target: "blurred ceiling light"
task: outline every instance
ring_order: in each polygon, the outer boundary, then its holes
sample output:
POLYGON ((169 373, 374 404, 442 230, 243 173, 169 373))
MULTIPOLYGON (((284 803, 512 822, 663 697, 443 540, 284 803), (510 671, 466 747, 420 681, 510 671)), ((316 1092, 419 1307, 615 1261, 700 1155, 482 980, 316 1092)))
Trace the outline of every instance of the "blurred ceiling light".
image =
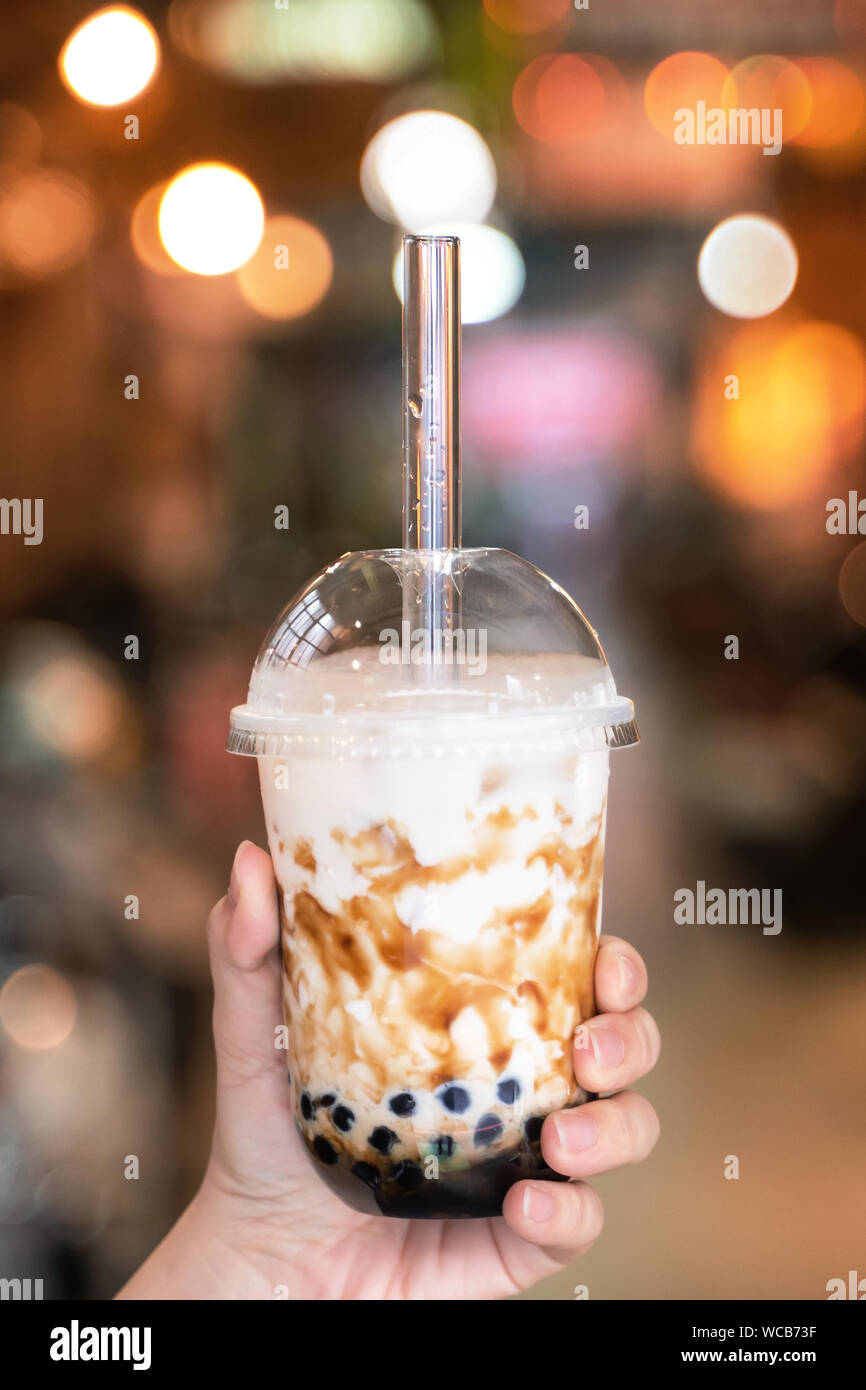
MULTIPOLYGON (((485 225, 448 223, 424 227, 424 233, 432 235, 443 234, 459 236, 461 244, 461 320, 468 324, 491 321, 507 313, 519 299, 525 284, 525 265, 518 247, 508 235, 497 229, 485 225)), ((392 279, 397 294, 402 303, 403 289, 403 253, 401 248, 394 259, 392 279)))
POLYGON ((15 160, 34 164, 40 157, 42 146, 42 133, 38 122, 31 112, 16 103, 0 100, 0 162, 10 162, 15 160))
POLYGON ((0 1022, 9 1036, 18 1046, 30 1050, 49 1050, 63 1043, 72 1031, 76 1016, 76 1001, 73 989, 63 976, 48 966, 36 964, 21 967, 9 976, 0 991, 0 1022))
POLYGON ((866 542, 862 542, 849 552, 842 565, 838 580, 840 598, 846 610, 855 622, 866 628, 866 542))
POLYGON ((90 761, 108 752, 120 734, 124 716, 123 698, 101 660, 90 653, 47 654, 27 676, 22 693, 22 703, 27 723, 42 743, 61 756, 76 762, 90 761))
POLYGON ((399 116, 381 128, 368 144, 362 159, 360 175, 363 194, 371 209, 381 218, 403 225, 408 231, 419 231, 435 221, 480 222, 487 216, 495 197, 497 178, 493 158, 481 135, 470 124, 446 112, 426 110, 399 116))
POLYGON ((295 217, 281 214, 267 219, 262 240, 257 251, 238 272, 240 290, 247 304, 264 317, 279 320, 301 317, 311 311, 327 294, 333 275, 333 257, 327 239, 314 225, 295 217))
POLYGON ((792 140, 803 130, 809 120, 813 105, 813 93, 808 79, 801 66, 779 55, 756 55, 742 61, 734 67, 725 83, 720 104, 725 111, 735 108, 782 110, 782 141, 792 140))
POLYGON ((519 124, 530 136, 544 143, 555 144, 571 143, 592 134, 599 124, 605 110, 605 89, 601 76, 588 58, 574 54, 544 55, 529 63, 516 79, 512 95, 513 108, 519 124))
POLYGON ((707 107, 721 107, 728 70, 720 60, 704 52, 685 51, 670 55, 654 67, 646 79, 644 94, 645 110, 650 121, 663 136, 673 140, 676 127, 675 113, 683 107, 695 111, 698 100, 704 101, 707 107))
POLYGON ((797 504, 826 487, 829 470, 850 460, 861 446, 866 408, 866 355, 859 340, 845 328, 824 322, 808 320, 785 326, 776 321, 743 325, 720 349, 701 371, 696 397, 693 437, 698 467, 715 488, 741 505, 762 508, 797 504), (738 378, 738 398, 726 399, 725 382, 732 374, 738 378))
POLYGON ((730 217, 718 224, 705 240, 698 259, 698 278, 703 293, 713 306, 731 316, 743 318, 761 317, 776 311, 789 297, 797 280, 798 262, 796 249, 786 230, 771 219, 755 214, 743 214, 730 217))
POLYGON ((176 43, 193 58, 234 79, 250 83, 278 82, 287 79, 393 81, 408 75, 437 52, 438 32, 424 0, 294 0, 282 7, 269 0, 174 0, 169 12, 169 28, 176 43))
POLYGON ((501 28, 511 33, 522 34, 535 34, 552 27, 564 18, 572 8, 574 0, 483 0, 484 9, 489 17, 501 28))
POLYGON ((168 183, 163 182, 154 186, 144 194, 135 207, 130 222, 130 236, 133 248, 140 261, 149 269, 159 274, 177 276, 183 275, 183 269, 165 250, 159 233, 159 207, 168 183))
POLYGON ((95 220, 91 196, 82 183, 64 172, 32 167, 24 172, 12 173, 0 193, 0 264, 23 276, 35 279, 61 272, 76 263, 85 253, 93 235, 95 220))
POLYGON ((852 138, 860 129, 864 113, 864 91, 860 79, 850 68, 832 57, 797 58, 797 66, 804 73, 813 94, 813 103, 808 119, 795 138, 798 144, 821 148, 843 144, 852 138))
POLYGON ((138 96, 151 82, 159 61, 159 45, 156 33, 147 19, 137 11, 126 6, 111 6, 97 12, 81 23, 68 38, 59 57, 60 74, 73 95, 87 104, 102 107, 116 106, 138 96))
POLYGON ((264 210, 261 198, 253 183, 238 170, 221 163, 209 162, 189 166, 172 179, 161 199, 158 219, 160 236, 167 253, 184 269, 199 275, 220 275, 235 270, 251 257, 260 243, 264 228, 264 210))

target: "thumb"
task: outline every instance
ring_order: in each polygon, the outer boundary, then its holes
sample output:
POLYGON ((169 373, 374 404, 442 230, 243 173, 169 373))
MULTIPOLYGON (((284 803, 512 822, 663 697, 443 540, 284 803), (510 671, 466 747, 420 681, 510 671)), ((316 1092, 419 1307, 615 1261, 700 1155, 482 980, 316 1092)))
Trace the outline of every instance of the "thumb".
POLYGON ((247 840, 236 851, 228 894, 213 908, 208 921, 208 941, 214 992, 213 1026, 217 1069, 217 1098, 214 1156, 235 1179, 252 1183, 282 1178, 296 1139, 290 1113, 285 1050, 275 1045, 282 1020, 277 892, 270 855, 247 840))

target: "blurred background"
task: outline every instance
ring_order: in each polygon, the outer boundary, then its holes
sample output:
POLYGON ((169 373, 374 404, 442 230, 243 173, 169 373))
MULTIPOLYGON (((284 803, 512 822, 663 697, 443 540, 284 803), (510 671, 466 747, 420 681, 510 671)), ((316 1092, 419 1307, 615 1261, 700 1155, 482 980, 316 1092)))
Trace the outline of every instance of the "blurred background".
POLYGON ((0 751, 0 1275, 44 1279, 46 1297, 109 1297, 166 1230, 199 1183, 210 1137, 212 1069, 204 924, 242 837, 264 841, 254 764, 224 753, 229 707, 243 700, 252 659, 271 620, 308 576, 344 551, 400 543, 400 308, 391 274, 403 229, 460 231, 464 247, 464 542, 516 549, 569 588, 602 636, 620 689, 634 698, 644 743, 613 761, 604 924, 644 951, 666 1050, 644 1089, 660 1109, 663 1139, 647 1164, 600 1180, 608 1226, 595 1251, 530 1297, 568 1300, 579 1283, 595 1298, 825 1297, 826 1281, 866 1267, 863 895, 857 869, 866 826, 866 500, 863 423, 866 418, 866 8, 861 0, 730 0, 722 6, 610 0, 262 0, 177 0, 106 14, 76 0, 7 0, 0 14, 0 416, 2 427, 0 751), (675 924, 673 893, 697 884, 783 890, 784 930, 675 924), (675 141, 675 110, 722 107, 783 111, 783 149, 675 141), (827 530, 832 498, 851 516, 838 534, 827 530), (125 1156, 139 1156, 140 1177, 124 1177, 125 1156), (739 1180, 724 1179, 727 1155, 739 1158, 739 1180))

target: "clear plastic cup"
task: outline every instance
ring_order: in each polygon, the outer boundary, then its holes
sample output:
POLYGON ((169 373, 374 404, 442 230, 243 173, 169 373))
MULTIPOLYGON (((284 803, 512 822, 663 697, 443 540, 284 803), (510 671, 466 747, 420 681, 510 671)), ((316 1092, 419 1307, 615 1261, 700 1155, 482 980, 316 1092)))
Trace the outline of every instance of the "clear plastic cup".
POLYGON ((597 636, 566 592, 524 559, 497 549, 373 551, 346 555, 313 579, 277 619, 256 659, 247 704, 232 711, 229 751, 257 756, 269 844, 279 884, 288 1063, 298 1130, 322 1179, 355 1209, 402 1217, 479 1217, 497 1214, 509 1185, 526 1176, 557 1179, 540 1154, 540 1128, 548 1112, 587 1100, 571 1069, 574 1028, 594 1012, 593 973, 600 921, 609 750, 637 742, 632 702, 618 695, 597 636))

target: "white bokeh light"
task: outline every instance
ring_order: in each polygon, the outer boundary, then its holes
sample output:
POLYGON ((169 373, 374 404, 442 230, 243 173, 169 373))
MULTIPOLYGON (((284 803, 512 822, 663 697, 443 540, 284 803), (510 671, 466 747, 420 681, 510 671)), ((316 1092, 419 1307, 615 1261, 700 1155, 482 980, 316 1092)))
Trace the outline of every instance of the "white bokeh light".
MULTIPOLYGON (((431 225, 422 229, 426 235, 455 235, 461 239, 461 320, 468 324, 490 321, 508 312, 518 300, 525 284, 525 265, 517 245, 507 234, 489 226, 477 225, 431 225)), ((402 303, 403 287, 403 248, 398 251, 393 267, 393 283, 398 296, 402 303)))
POLYGON ((445 221, 480 222, 487 216, 495 197, 497 182, 495 162, 483 138, 469 123, 441 111, 417 111, 396 118, 380 129, 367 146, 361 165, 361 186, 368 204, 378 216, 403 226, 406 230, 418 232, 431 223, 445 221))
POLYGON ((184 269, 200 275, 219 275, 238 269, 256 252, 264 232, 264 209, 258 190, 240 171, 220 163, 202 163, 183 170, 170 182, 160 202, 158 218, 160 236, 166 251, 184 269))
POLYGON ((733 317, 756 318, 771 314, 789 298, 797 279, 798 258, 795 246, 785 229, 773 220, 757 214, 742 214, 730 217, 718 224, 705 240, 698 259, 698 278, 703 293, 714 307, 733 317))
POLYGON ((84 21, 68 38, 59 58, 60 70, 65 82, 76 97, 90 105, 110 107, 118 105, 138 95, 151 81, 159 60, 159 45, 155 31, 144 16, 126 6, 113 6, 97 12, 84 21))

